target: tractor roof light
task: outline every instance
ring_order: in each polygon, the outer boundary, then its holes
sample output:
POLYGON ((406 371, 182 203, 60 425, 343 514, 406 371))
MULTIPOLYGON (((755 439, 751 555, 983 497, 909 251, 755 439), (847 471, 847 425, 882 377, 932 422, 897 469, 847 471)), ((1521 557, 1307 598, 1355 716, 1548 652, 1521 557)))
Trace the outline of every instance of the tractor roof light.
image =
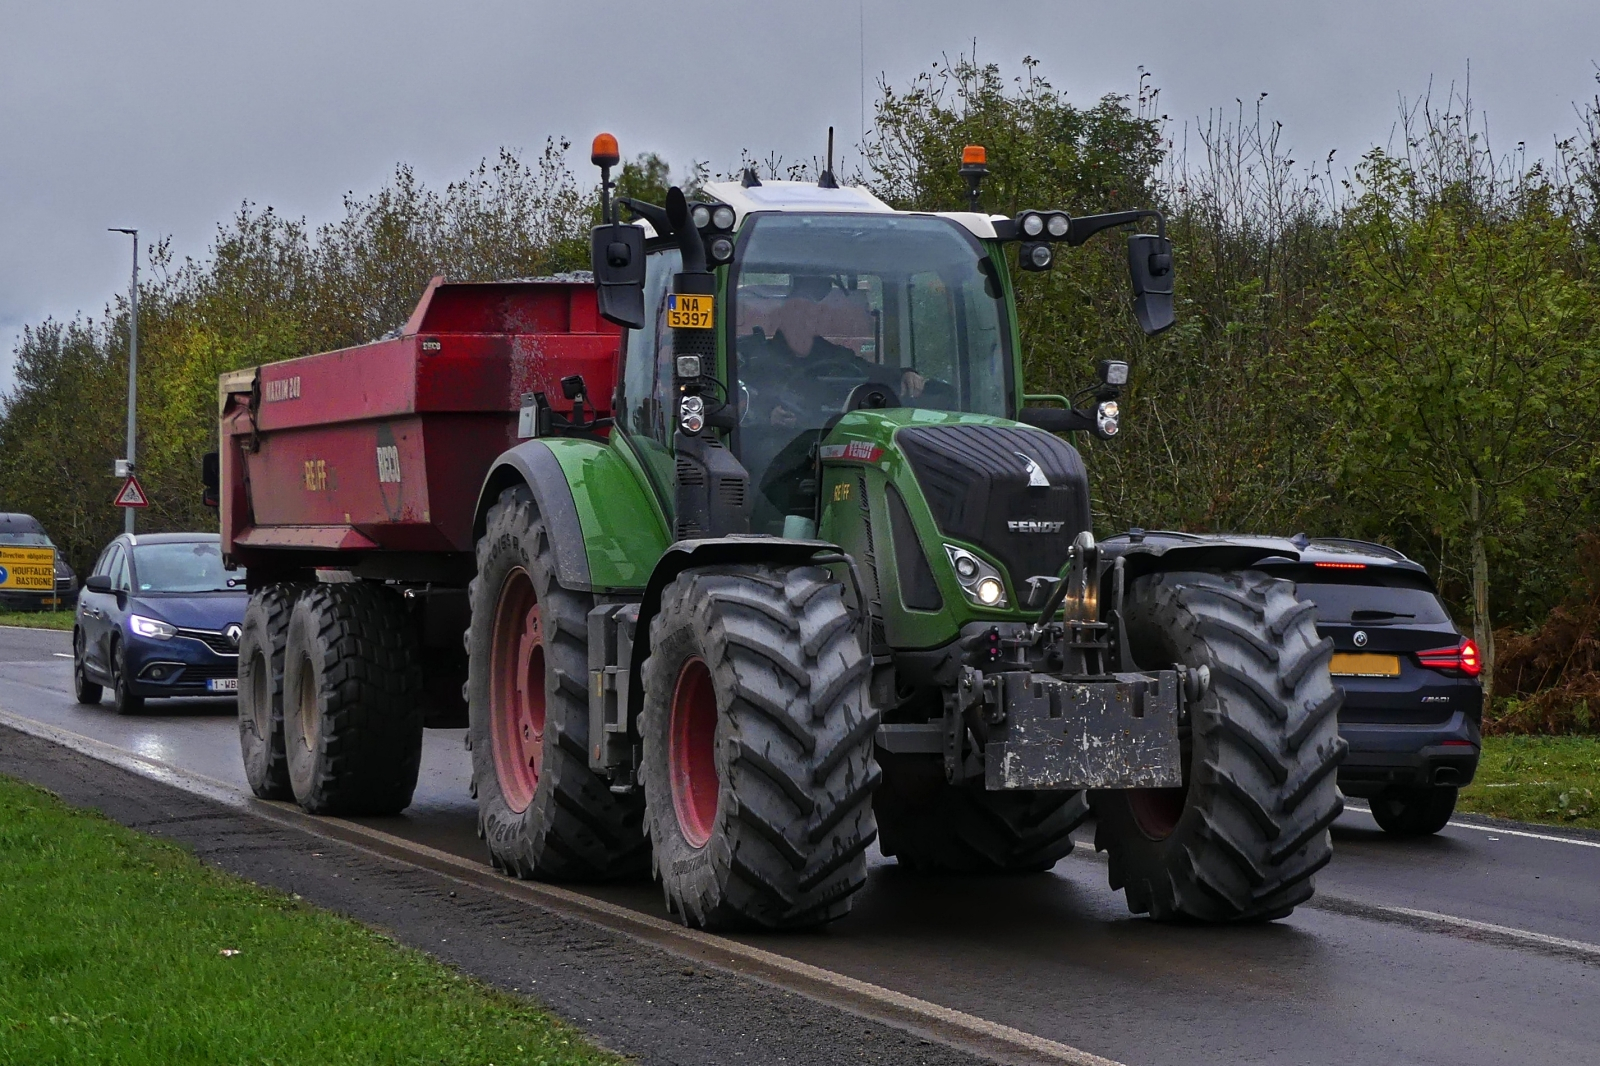
POLYGON ((1017 221, 1019 231, 1028 238, 1038 238, 1043 236, 1046 226, 1046 219, 1040 212, 1028 211, 1021 214, 1017 221))
POLYGON ((723 231, 732 231, 736 220, 736 214, 732 207, 725 204, 717 206, 713 209, 711 217, 712 225, 717 229, 723 231))
POLYGON ((1053 262, 1053 250, 1049 244, 1041 242, 1028 242, 1021 245, 1019 252, 1019 266, 1026 271, 1039 271, 1048 270, 1053 262))
POLYGON ((620 161, 620 153, 618 143, 614 135, 607 132, 601 132, 593 139, 591 151, 591 164, 600 167, 615 167, 620 161))
POLYGON ((712 217, 712 210, 709 205, 701 204, 694 204, 690 216, 692 225, 697 229, 705 229, 711 225, 712 217))
POLYGON ((713 265, 722 265, 732 261, 734 254, 734 244, 731 238, 725 235, 719 235, 712 239, 707 246, 708 257, 713 265))
POLYGON ((1054 239, 1063 239, 1067 236, 1070 229, 1070 218, 1065 212, 1053 212, 1047 217, 1045 225, 1049 236, 1054 239))

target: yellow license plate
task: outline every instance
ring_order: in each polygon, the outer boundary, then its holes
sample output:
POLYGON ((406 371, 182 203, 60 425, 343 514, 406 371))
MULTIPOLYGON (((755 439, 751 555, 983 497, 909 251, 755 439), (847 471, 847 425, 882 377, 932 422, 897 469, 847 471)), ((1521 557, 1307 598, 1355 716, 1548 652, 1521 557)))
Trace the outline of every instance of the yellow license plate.
POLYGON ((713 329, 714 309, 714 296, 707 295, 669 294, 668 298, 667 321, 669 328, 700 329, 713 329))
POLYGON ((1400 675, 1400 664, 1398 656, 1367 653, 1335 653, 1332 657, 1329 668, 1331 674, 1345 676, 1372 676, 1395 677, 1400 675))

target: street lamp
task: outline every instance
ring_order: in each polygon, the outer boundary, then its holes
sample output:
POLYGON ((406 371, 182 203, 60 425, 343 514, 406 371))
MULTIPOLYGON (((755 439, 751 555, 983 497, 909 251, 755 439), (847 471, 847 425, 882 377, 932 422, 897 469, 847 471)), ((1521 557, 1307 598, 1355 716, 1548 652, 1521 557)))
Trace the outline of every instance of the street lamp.
MULTIPOLYGON (((136 413, 138 321, 138 230, 112 227, 107 230, 130 235, 133 239, 132 280, 130 290, 130 323, 127 410, 126 458, 129 474, 134 472, 136 438, 136 413)), ((125 533, 134 533, 135 507, 125 507, 125 533)))

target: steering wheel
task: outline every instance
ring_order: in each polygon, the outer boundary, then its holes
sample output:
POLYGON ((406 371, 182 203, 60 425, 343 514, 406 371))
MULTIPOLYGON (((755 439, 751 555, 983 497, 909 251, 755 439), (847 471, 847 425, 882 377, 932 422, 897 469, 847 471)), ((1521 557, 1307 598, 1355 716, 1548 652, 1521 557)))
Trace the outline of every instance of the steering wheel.
POLYGON ((883 409, 903 406, 895 389, 880 382, 868 381, 853 388, 843 408, 846 412, 860 410, 883 409))

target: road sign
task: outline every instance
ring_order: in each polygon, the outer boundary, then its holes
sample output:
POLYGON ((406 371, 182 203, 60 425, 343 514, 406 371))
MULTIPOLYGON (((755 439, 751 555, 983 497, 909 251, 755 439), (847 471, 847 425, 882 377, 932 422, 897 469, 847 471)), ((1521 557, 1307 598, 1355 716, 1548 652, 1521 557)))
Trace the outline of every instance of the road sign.
POLYGON ((55 586, 55 549, 48 547, 0 547, 0 589, 53 592, 55 586))
POLYGON ((149 501, 147 496, 136 476, 130 474, 115 498, 114 505, 121 507, 132 507, 141 508, 149 505, 149 501))

